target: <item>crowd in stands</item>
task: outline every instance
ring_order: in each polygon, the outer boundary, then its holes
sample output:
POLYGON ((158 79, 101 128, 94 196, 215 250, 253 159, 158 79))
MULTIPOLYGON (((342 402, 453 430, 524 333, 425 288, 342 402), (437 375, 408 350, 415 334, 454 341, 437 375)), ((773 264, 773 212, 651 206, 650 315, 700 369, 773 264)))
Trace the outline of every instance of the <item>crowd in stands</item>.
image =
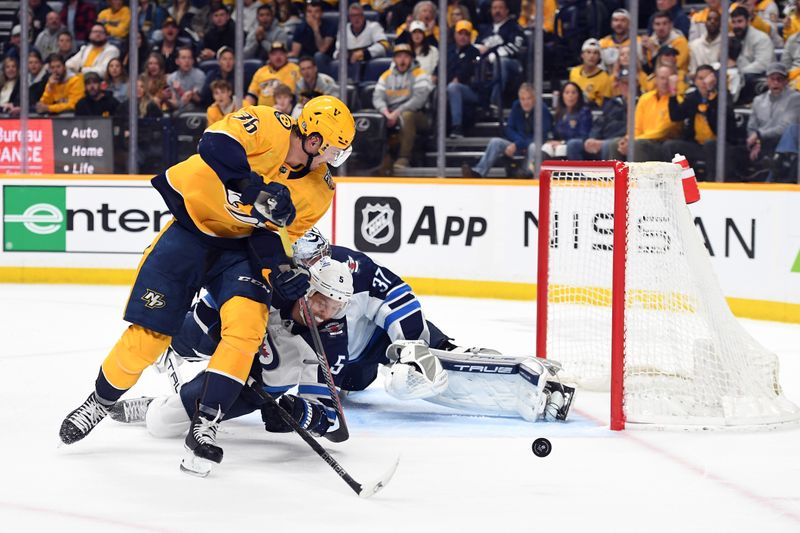
MULTIPOLYGON (((379 174, 402 173, 423 159, 435 132, 437 71, 443 38, 447 43, 446 94, 448 145, 456 145, 466 137, 487 137, 483 155, 461 165, 463 176, 486 177, 494 167, 503 167, 508 177, 530 177, 537 150, 546 158, 593 159, 626 158, 631 146, 636 161, 670 161, 674 152, 685 154, 702 179, 714 179, 718 113, 728 118, 725 138, 726 180, 795 181, 800 95, 800 0, 746 0, 730 3, 728 28, 721 28, 722 0, 640 2, 640 21, 632 21, 624 0, 543 0, 545 94, 533 94, 535 0, 448 0, 446 28, 439 28, 438 5, 428 0, 358 0, 348 3, 345 42, 338 40, 338 0, 243 0, 245 104, 272 105, 296 117, 307 100, 323 94, 339 95, 341 84, 348 87, 348 103, 354 111, 371 110, 386 133, 385 156, 372 171, 379 174), (637 85, 634 139, 627 136, 628 80, 632 77, 637 85), (534 146, 533 121, 536 100, 545 105, 541 147, 534 146), (719 81, 721 32, 729 32, 727 80, 719 81), (722 111, 717 104, 721 87, 727 88, 727 107, 722 111), (637 62, 630 64, 630 38, 636 38, 637 62), (495 124, 494 137, 478 129, 478 124, 495 124), (339 63, 346 62, 347 80, 339 80, 339 63)), ((12 117, 20 114, 20 91, 28 90, 31 114, 127 117, 130 82, 134 84, 139 119, 158 119, 203 112, 209 125, 233 110, 236 56, 234 0, 138 0, 138 20, 133 20, 126 0, 30 0, 30 54, 21 59, 19 17, 2 49, 3 61, 0 77, 0 112, 12 117), (139 72, 130 72, 129 32, 136 31, 139 72), (20 59, 28 61, 29 79, 20 84, 20 59)))

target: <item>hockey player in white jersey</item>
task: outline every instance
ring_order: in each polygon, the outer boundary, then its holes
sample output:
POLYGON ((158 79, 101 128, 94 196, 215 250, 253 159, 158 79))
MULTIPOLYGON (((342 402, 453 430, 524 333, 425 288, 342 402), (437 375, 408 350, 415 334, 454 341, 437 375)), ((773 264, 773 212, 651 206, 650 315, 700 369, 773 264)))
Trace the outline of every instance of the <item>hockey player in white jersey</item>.
MULTIPOLYGON (((260 409, 266 430, 273 432, 287 432, 291 429, 253 387, 259 387, 274 397, 279 397, 278 404, 297 420, 301 426, 315 436, 323 436, 331 428, 336 426, 336 414, 314 353, 308 327, 303 320, 298 301, 288 302, 273 302, 268 319, 268 333, 254 359, 248 382, 226 415, 226 419, 238 417, 260 409), (297 385, 297 395, 286 392, 297 385)), ((179 437, 187 432, 205 381, 202 372, 181 387, 179 393, 159 398, 139 398, 119 401, 110 413, 113 419, 124 422, 146 421, 148 432, 157 437, 179 437)), ((326 343, 330 336, 338 334, 336 328, 323 327, 344 320, 344 313, 353 291, 352 278, 346 265, 326 257, 310 268, 310 286, 307 296, 309 305, 320 326, 320 337, 326 343)), ((209 359, 219 338, 213 341, 215 323, 210 329, 202 325, 202 337, 212 341, 208 344, 198 343, 192 354, 185 354, 187 359, 209 359)), ((201 476, 207 475, 211 469, 206 465, 192 460, 188 455, 181 467, 185 472, 201 476)), ((200 301, 199 310, 213 309, 214 305, 207 293, 200 301)), ((188 317, 197 326, 201 326, 197 314, 188 317)), ((184 327, 185 332, 195 330, 184 327)))
MULTIPOLYGON (((326 255, 346 264, 353 277, 353 294, 342 317, 321 325, 324 345, 336 386, 346 393, 363 390, 375 380, 380 368, 384 374, 384 386, 389 394, 403 400, 422 399, 472 413, 522 417, 527 420, 550 419, 566 420, 575 389, 560 383, 557 374, 560 368, 557 363, 533 357, 509 357, 488 349, 458 347, 433 324, 425 319, 420 303, 407 283, 386 268, 378 265, 363 253, 340 246, 331 246, 317 230, 313 229, 295 243, 295 261, 308 267, 326 255)), ((172 346, 179 355, 190 358, 197 353, 213 353, 218 316, 212 302, 205 298, 197 303, 192 316, 188 317, 180 334, 174 338, 172 346)), ((275 305, 284 309, 288 304, 276 296, 275 305)), ((268 338, 274 336, 272 318, 268 338)))
POLYGON ((347 351, 332 346, 326 350, 336 385, 346 392, 363 390, 372 383, 380 368, 384 374, 384 385, 388 393, 400 399, 422 399, 472 413, 512 416, 518 415, 529 421, 540 419, 566 419, 574 393, 574 388, 560 383, 557 374, 561 367, 558 363, 533 357, 510 357, 491 349, 458 347, 437 327, 425 318, 421 305, 408 284, 387 268, 377 264, 365 254, 342 246, 331 246, 318 230, 314 228, 295 243, 295 261, 308 265, 325 255, 347 264, 353 276, 354 293, 346 312, 347 351))

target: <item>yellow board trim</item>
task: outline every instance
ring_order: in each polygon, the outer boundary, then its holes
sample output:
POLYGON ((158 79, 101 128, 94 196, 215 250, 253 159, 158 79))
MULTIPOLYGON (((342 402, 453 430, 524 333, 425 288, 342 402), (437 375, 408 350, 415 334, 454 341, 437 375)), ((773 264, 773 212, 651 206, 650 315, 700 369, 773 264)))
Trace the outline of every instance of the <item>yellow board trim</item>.
MULTIPOLYGON (((530 283, 504 282, 410 277, 404 278, 417 294, 462 297, 503 299, 514 300, 536 300, 536 284, 530 283)), ((42 283, 67 284, 132 285, 136 271, 132 269, 21 267, 0 267, 0 283, 42 283)), ((793 323, 800 323, 800 304, 739 298, 725 298, 734 314, 739 317, 793 323)))
POLYGON ((513 300, 534 300, 536 296, 536 284, 528 283, 484 281, 457 280, 433 278, 405 277, 404 279, 413 289, 416 294, 466 297, 506 299, 513 300))
MULTIPOLYGON (((536 300, 536 284, 526 283, 438 279, 434 278, 404 278, 413 288, 417 294, 518 300, 536 300)), ((739 298, 726 298, 728 304, 736 317, 794 323, 800 323, 800 304, 739 298)), ((687 310, 685 303, 675 295, 676 299, 673 303, 683 310, 687 310)))
POLYGON ((73 268, 29 267, 0 267, 0 283, 41 283, 64 284, 89 284, 112 285, 132 285, 135 279, 136 269, 73 268))

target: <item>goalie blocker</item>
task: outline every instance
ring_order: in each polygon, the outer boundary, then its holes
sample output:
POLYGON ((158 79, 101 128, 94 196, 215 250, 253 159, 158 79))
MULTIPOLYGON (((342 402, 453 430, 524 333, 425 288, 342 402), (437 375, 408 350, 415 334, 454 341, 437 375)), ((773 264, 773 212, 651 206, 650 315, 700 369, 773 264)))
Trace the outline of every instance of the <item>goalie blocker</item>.
POLYGON ((574 387, 563 385, 558 378, 559 363, 532 357, 504 356, 495 350, 457 347, 452 350, 431 349, 422 341, 397 341, 389 346, 386 353, 391 365, 383 367, 385 389, 389 394, 403 400, 420 398, 433 403, 478 414, 521 416, 527 420, 566 420, 575 391, 574 387))

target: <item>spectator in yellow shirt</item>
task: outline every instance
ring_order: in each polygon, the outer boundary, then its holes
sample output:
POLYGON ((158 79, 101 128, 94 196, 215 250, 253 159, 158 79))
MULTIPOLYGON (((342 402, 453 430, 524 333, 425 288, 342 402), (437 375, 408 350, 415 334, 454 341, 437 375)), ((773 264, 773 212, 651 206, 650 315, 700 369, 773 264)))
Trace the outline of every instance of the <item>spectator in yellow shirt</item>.
MULTIPOLYGON (((520 13, 518 20, 518 24, 524 28, 534 28, 536 19, 536 0, 521 0, 520 13)), ((543 0, 543 31, 550 33, 554 33, 555 25, 555 16, 558 9, 557 0, 543 0)))
MULTIPOLYGON (((656 55, 655 60, 655 66, 656 70, 660 65, 665 65, 676 69, 677 73, 677 94, 682 97, 688 88, 687 77, 687 73, 677 68, 677 62, 678 52, 670 46, 663 46, 656 55)), ((640 70, 639 75, 639 82, 642 92, 648 92, 655 89, 655 71, 648 76, 640 70)))
MULTIPOLYGON (((681 122, 674 122, 670 119, 669 108, 669 99, 671 94, 670 83, 677 84, 677 78, 670 78, 677 73, 674 67, 663 65, 656 69, 655 82, 656 88, 642 95, 637 103, 635 113, 635 127, 634 160, 639 162, 646 161, 664 161, 665 157, 662 142, 669 139, 675 139, 680 136, 682 127, 681 122)), ((625 159, 628 140, 626 135, 619 143, 617 157, 625 159)))
POLYGON ((677 69, 685 72, 688 70, 689 56, 689 48, 687 39, 678 30, 674 29, 672 21, 668 12, 664 11, 658 11, 653 18, 653 34, 641 38, 640 47, 640 57, 642 65, 646 72, 653 72, 655 69, 655 57, 662 46, 669 45, 678 52, 677 63, 677 69))
POLYGON ((88 72, 94 72, 101 76, 105 74, 107 66, 111 59, 119 57, 120 53, 119 49, 110 43, 105 28, 102 24, 96 23, 91 26, 88 43, 81 47, 79 51, 65 62, 66 66, 71 72, 84 74, 88 72))
POLYGON ((245 98, 249 105, 263 105, 274 106, 274 100, 273 93, 276 86, 281 83, 285 84, 294 92, 301 75, 298 65, 288 62, 288 54, 285 43, 276 40, 271 46, 268 63, 255 72, 245 98))
POLYGON ((213 96, 214 102, 207 110, 207 125, 209 126, 223 119, 225 115, 234 111, 235 107, 233 99, 233 91, 229 82, 225 80, 219 79, 214 81, 209 85, 213 96))
POLYGON ((83 76, 68 72, 63 58, 55 53, 48 57, 50 76, 41 99, 35 105, 36 113, 44 113, 57 114, 67 112, 73 112, 77 103, 85 94, 83 76))
POLYGON ((630 14, 624 7, 616 10, 612 13, 611 20, 611 28, 612 32, 598 41, 601 49, 602 63, 606 71, 610 73, 614 65, 618 60, 621 49, 629 47, 630 41, 630 14))
POLYGON ((582 64, 570 69, 569 81, 577 84, 581 89, 587 103, 597 108, 602 107, 604 99, 612 96, 612 80, 607 72, 600 68, 601 58, 601 50, 598 40, 591 37, 583 43, 581 52, 582 64))
POLYGON ((97 19, 97 23, 103 24, 109 36, 116 39, 126 39, 129 33, 131 16, 129 8, 125 6, 123 0, 108 0, 109 7, 100 12, 97 19))
POLYGON ((795 0, 794 5, 787 9, 787 15, 784 20, 783 33, 783 38, 787 41, 795 33, 800 32, 800 0, 795 0))

